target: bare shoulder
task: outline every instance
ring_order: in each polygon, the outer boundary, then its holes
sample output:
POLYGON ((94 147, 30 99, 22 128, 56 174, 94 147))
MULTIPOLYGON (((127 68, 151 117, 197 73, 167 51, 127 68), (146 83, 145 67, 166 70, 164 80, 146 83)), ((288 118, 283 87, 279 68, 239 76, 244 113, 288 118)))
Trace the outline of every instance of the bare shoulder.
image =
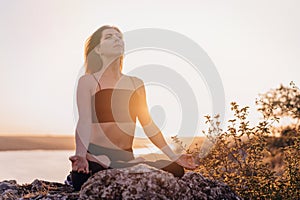
POLYGON ((133 81, 136 88, 137 93, 144 96, 145 94, 145 89, 143 80, 141 78, 134 76, 129 76, 133 81))
POLYGON ((78 86, 83 87, 85 87, 87 89, 93 89, 91 88, 95 85, 93 85, 93 81, 95 81, 91 74, 86 74, 82 76, 81 76, 78 81, 78 86))
POLYGON ((86 74, 82 76, 81 76, 78 81, 80 83, 84 84, 88 84, 92 82, 93 78, 91 74, 86 74))
POLYGON ((144 86, 144 84, 143 80, 135 76, 127 76, 129 77, 133 80, 135 85, 136 85, 137 88, 139 88, 143 86, 144 86))

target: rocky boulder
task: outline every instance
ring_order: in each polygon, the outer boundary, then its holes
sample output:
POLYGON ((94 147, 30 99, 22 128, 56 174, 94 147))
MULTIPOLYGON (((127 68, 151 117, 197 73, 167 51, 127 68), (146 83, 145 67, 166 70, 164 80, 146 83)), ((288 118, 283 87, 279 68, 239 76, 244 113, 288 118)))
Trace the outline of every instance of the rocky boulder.
POLYGON ((15 180, 12 180, 0 182, 0 200, 27 200, 31 199, 38 200, 36 199, 43 200, 51 200, 49 199, 58 200, 77 200, 79 197, 79 193, 74 191, 73 187, 65 184, 55 182, 51 182, 35 179, 32 183, 28 184, 19 185, 15 180))
POLYGON ((79 192, 74 191, 73 187, 65 184, 40 180, 36 179, 30 184, 18 185, 15 180, 6 181, 0 182, 0 200, 31 199, 48 200, 52 199, 56 200, 66 199, 70 200, 81 199, 79 200, 96 199, 139 199, 152 200, 159 199, 194 200, 210 199, 215 200, 221 199, 232 200, 230 199, 238 200, 240 199, 226 184, 204 178, 200 173, 192 172, 186 172, 182 178, 178 178, 169 173, 144 164, 139 164, 133 167, 120 169, 112 169, 100 171, 92 176, 84 184, 79 192))
POLYGON ((148 200, 163 199, 167 200, 172 199, 181 200, 190 200, 194 199, 201 200, 219 200, 217 199, 237 200, 242 199, 236 195, 226 184, 207 179, 199 173, 193 172, 188 172, 181 178, 174 177, 173 174, 160 170, 144 164, 139 164, 133 167, 120 169, 114 169, 103 171, 96 173, 85 182, 80 191, 80 200, 93 199, 143 199, 148 200))

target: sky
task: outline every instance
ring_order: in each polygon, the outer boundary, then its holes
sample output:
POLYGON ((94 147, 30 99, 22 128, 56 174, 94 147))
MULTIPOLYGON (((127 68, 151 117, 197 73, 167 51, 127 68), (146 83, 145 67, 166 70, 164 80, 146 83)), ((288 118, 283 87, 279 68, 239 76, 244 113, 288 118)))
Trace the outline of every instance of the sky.
MULTIPOLYGON (((255 124, 261 115, 256 111, 255 100, 259 93, 263 93, 282 84, 287 85, 293 80, 300 87, 300 59, 300 16, 299 12, 300 2, 296 0, 278 1, 255 0, 247 1, 169 1, 100 1, 58 0, 48 1, 28 0, 24 1, 10 0, 0 0, 0 15, 0 56, 0 89, 1 93, 0 104, 0 135, 74 135, 76 117, 74 113, 74 97, 77 81, 83 66, 84 41, 100 26, 108 24, 118 26, 122 32, 131 31, 144 28, 153 28, 170 30, 184 35, 202 47, 214 64, 221 79, 225 95, 225 121, 231 117, 230 102, 235 101, 241 106, 250 106, 249 120, 255 124)), ((166 135, 174 135, 180 126, 181 114, 180 106, 176 105, 176 97, 162 87, 149 84, 146 88, 149 107, 156 120, 160 121, 161 108, 165 109, 163 114, 169 120, 158 124, 166 135)), ((154 63, 169 66, 179 64, 173 68, 179 69, 184 68, 183 72, 193 77, 193 72, 187 70, 187 64, 175 56, 165 52, 155 51, 140 51, 125 57, 123 70, 125 74, 137 66, 154 63)), ((199 115, 197 133, 206 128, 204 115, 211 113, 211 98, 203 80, 198 77, 190 78, 186 76, 199 90, 196 95, 198 103, 199 115)))

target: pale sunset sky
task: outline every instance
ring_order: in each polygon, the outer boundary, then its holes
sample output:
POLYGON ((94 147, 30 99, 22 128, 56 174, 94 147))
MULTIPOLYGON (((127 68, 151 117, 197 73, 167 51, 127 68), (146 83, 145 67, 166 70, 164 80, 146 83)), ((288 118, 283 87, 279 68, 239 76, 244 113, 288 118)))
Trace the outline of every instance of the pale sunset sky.
MULTIPOLYGON (((186 36, 201 46, 213 62, 221 78, 225 94, 225 121, 230 117, 230 102, 235 101, 242 106, 250 106, 250 122, 255 123, 260 115, 256 110, 255 101, 259 93, 263 93, 272 88, 278 87, 280 83, 287 85, 293 80, 300 87, 300 12, 300 0, 277 0, 217 1, 213 0, 201 1, 176 1, 172 0, 160 1, 144 1, 136 0, 132 1, 72 0, 54 0, 50 1, 28 0, 24 1, 12 0, 0 0, 0 15, 0 56, 0 89, 1 93, 0 104, 0 135, 74 135, 75 128, 73 102, 76 82, 83 65, 84 41, 99 27, 107 24, 117 26, 123 32, 144 28, 155 28, 171 30, 186 36)), ((166 118, 173 120, 174 130, 169 123, 164 125, 163 132, 167 135, 174 135, 180 121, 180 109, 170 94, 157 87, 146 87, 150 109, 156 105, 164 106, 166 118), (154 95, 165 95, 162 99, 154 95)), ((133 66, 142 65, 152 62, 157 64, 172 65, 167 63, 161 63, 164 57, 170 56, 170 63, 180 63, 179 59, 160 52, 147 52, 141 57, 138 52, 125 57, 123 72, 128 72, 133 66)), ((210 97, 201 78, 196 81, 203 92, 198 93, 199 97, 199 133, 205 128, 203 116, 211 113, 210 97)))

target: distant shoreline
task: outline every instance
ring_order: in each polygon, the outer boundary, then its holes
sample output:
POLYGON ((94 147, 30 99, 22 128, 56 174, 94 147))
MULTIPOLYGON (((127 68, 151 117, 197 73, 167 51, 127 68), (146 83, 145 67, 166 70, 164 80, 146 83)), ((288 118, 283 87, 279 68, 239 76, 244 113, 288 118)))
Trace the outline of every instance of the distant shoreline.
MULTIPOLYGON (((75 150, 75 140, 74 136, 32 136, 34 135, 27 136, 21 135, 23 136, 16 136, 18 135, 10 136, 0 135, 0 151, 8 151, 31 150, 75 150)), ((149 144, 152 142, 147 138, 134 138, 133 148, 144 148, 149 144)), ((187 139, 183 139, 183 141, 185 140, 187 139)))
POLYGON ((5 151, 30 150, 75 150, 75 141, 73 136, 0 136, 0 151, 5 151))

